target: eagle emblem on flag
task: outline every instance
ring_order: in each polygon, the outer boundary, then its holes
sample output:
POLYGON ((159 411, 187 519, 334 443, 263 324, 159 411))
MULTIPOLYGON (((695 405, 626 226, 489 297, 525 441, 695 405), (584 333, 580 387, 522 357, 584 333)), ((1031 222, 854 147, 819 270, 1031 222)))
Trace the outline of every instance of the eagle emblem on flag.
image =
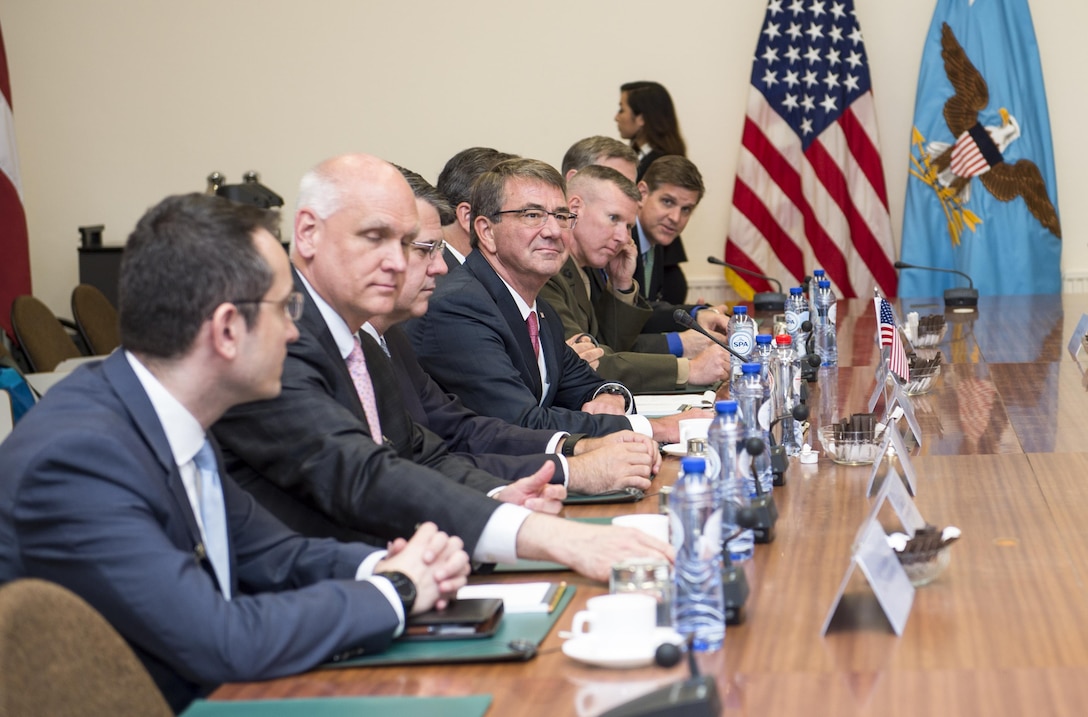
POLYGON ((934 188, 946 214, 953 245, 957 245, 964 228, 972 230, 982 220, 964 206, 970 198, 971 180, 976 178, 995 199, 1006 203, 1021 198, 1033 216, 1058 239, 1062 237, 1057 211, 1048 196, 1046 184, 1037 165, 1026 158, 1010 164, 1004 160, 1004 153, 1010 144, 1020 137, 1021 129, 1017 120, 1005 107, 998 110, 1002 122, 1001 126, 983 126, 977 115, 989 105, 989 93, 986 81, 968 57, 948 24, 944 22, 941 33, 942 56, 946 75, 956 93, 943 104, 944 120, 955 139, 953 143, 935 141, 927 143, 918 130, 914 129, 913 145, 920 151, 912 156, 912 174, 934 188))

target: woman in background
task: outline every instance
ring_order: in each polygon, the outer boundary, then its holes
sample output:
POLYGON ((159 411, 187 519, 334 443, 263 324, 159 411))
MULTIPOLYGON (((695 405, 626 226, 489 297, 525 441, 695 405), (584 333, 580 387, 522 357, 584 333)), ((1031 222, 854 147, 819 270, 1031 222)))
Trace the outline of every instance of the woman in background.
MULTIPOLYGON (((637 182, 641 180, 652 161, 666 155, 686 156, 686 145, 680 131, 672 99, 665 87, 658 83, 647 81, 639 81, 622 84, 619 108, 615 118, 620 136, 629 142, 638 155, 637 182)), ((687 279, 678 265, 687 260, 681 237, 664 248, 664 260, 666 268, 676 267, 674 271, 666 271, 667 278, 662 293, 663 298, 670 303, 683 304, 687 301, 687 279)))

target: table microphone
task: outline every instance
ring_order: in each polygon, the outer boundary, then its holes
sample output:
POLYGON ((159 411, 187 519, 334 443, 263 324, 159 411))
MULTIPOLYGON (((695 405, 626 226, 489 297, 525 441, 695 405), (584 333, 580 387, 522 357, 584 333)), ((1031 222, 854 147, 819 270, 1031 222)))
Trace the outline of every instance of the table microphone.
POLYGON ((703 335, 735 357, 743 362, 747 362, 750 360, 733 350, 726 344, 715 337, 698 324, 698 322, 690 316, 688 312, 683 309, 676 309, 673 314, 674 321, 687 329, 691 329, 703 335))
MULTIPOLYGON (((690 678, 653 691, 601 714, 601 717, 719 717, 722 711, 721 700, 714 677, 701 676, 695 662, 692 647, 693 636, 688 636, 686 643, 690 678)), ((681 657, 681 647, 671 643, 660 645, 655 654, 655 662, 661 667, 670 667, 677 664, 681 657)))
POLYGON ((780 312, 785 310, 786 297, 782 290, 781 282, 773 277, 761 274, 734 264, 728 263, 714 256, 708 256, 707 261, 713 264, 723 266, 738 272, 750 275, 772 283, 778 287, 777 292, 756 292, 753 299, 753 306, 758 311, 780 312))
POLYGON ((944 302, 946 306, 955 307, 977 307, 979 293, 977 289, 973 287, 973 281, 969 275, 959 270, 909 264, 901 261, 896 261, 893 266, 897 269, 911 269, 935 271, 957 274, 967 279, 969 286, 965 288, 950 288, 944 291, 944 302))

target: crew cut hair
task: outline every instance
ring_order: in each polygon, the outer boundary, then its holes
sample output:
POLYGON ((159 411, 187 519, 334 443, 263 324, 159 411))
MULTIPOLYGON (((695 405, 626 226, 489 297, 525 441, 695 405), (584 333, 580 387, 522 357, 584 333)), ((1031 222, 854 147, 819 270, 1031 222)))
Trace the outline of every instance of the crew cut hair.
POLYGON ((634 150, 622 142, 613 138, 599 135, 579 140, 568 149, 562 160, 561 173, 565 176, 572 170, 580 170, 588 166, 597 164, 604 159, 614 158, 628 161, 634 165, 638 165, 638 157, 634 150))

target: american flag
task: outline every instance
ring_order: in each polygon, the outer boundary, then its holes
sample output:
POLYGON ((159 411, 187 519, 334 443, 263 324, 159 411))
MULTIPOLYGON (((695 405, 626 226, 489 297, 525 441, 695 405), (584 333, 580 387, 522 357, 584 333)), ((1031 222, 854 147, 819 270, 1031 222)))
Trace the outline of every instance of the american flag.
POLYGON ((909 366, 901 336, 896 326, 894 315, 890 304, 882 297, 878 296, 874 298, 878 319, 878 327, 880 347, 890 347, 889 360, 889 369, 904 381, 909 381, 909 366))
POLYGON ((0 326, 10 330, 9 320, 11 303, 18 295, 31 293, 31 285, 27 227, 21 196, 21 187, 16 152, 10 84, 2 34, 0 32, 0 255, 3 259, 0 263, 0 326))
MULTIPOLYGON (((815 267, 823 267, 843 298, 866 296, 877 286, 885 296, 895 296, 897 291, 893 241, 867 59, 852 0, 769 0, 754 60, 725 257, 728 262, 796 284, 815 267)), ((753 292, 774 290, 765 280, 746 278, 729 270, 728 279, 741 295, 749 298, 753 292)))

